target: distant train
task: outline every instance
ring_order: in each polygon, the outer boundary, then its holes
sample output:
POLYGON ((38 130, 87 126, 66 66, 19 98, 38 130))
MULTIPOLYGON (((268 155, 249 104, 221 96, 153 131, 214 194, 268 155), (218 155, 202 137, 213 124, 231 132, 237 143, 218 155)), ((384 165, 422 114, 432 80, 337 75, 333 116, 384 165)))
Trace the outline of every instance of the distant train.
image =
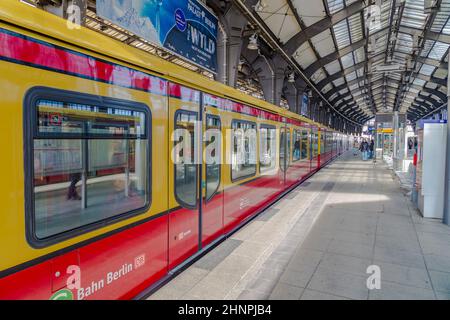
POLYGON ((62 19, 16 1, 3 1, 0 10, 0 93, 2 104, 2 171, 0 226, 1 253, 0 266, 0 299, 127 299, 139 297, 217 243, 350 147, 348 137, 293 113, 252 97, 87 29, 69 30, 62 19), (212 129, 222 135, 215 156, 228 157, 229 161, 190 163, 173 161, 172 149, 182 138, 173 141, 172 133, 176 128, 192 134, 191 150, 183 150, 174 156, 203 154, 211 141, 195 134, 196 125, 202 133, 212 129))

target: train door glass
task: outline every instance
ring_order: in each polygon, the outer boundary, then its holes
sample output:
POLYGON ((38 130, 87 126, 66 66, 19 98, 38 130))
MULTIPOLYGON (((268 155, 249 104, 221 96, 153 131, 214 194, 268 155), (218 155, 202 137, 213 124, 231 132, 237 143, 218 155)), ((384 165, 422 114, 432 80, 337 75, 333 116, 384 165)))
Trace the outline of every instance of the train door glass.
POLYGON ((320 133, 320 141, 319 146, 320 144, 319 150, 319 154, 321 154, 321 155, 325 153, 325 133, 326 132, 322 131, 320 133))
POLYGON ((281 170, 285 171, 290 165, 290 146, 291 142, 290 133, 290 129, 283 126, 280 130, 280 153, 279 157, 280 161, 280 166, 281 170))
POLYGON ((287 128, 286 133, 286 168, 290 168, 289 167, 291 163, 291 132, 290 128, 287 128))
POLYGON ((222 152, 221 129, 221 120, 219 116, 208 113, 213 112, 214 108, 207 106, 209 100, 207 95, 205 95, 204 102, 203 128, 204 132, 203 151, 204 156, 202 170, 202 203, 200 219, 201 229, 201 240, 202 246, 209 244, 223 232, 223 198, 220 190, 221 184, 222 152))
POLYGON ((171 137, 169 144, 169 154, 171 161, 169 173, 169 207, 170 213, 168 218, 169 244, 168 253, 170 270, 199 250, 200 231, 200 205, 201 201, 200 192, 200 182, 199 173, 201 169, 200 165, 201 133, 201 115, 200 111, 201 103, 201 92, 176 84, 170 83, 169 88, 170 92, 169 101, 169 130, 171 137))
POLYGON ((286 167, 285 151, 286 147, 286 130, 285 128, 281 128, 280 131, 280 138, 279 157, 279 163, 281 170, 283 170, 284 171, 286 167))
POLYGON ((206 125, 204 147, 206 154, 205 164, 206 192, 206 200, 208 201, 216 194, 218 189, 220 185, 221 171, 221 143, 220 139, 221 131, 221 121, 219 117, 207 114, 206 117, 206 125))
POLYGON ((233 140, 231 171, 231 178, 233 182, 254 176, 256 173, 256 159, 257 155, 256 152, 257 148, 256 129, 256 123, 242 120, 232 120, 232 142, 233 140))
POLYGON ((312 156, 317 158, 319 150, 318 149, 318 135, 316 131, 314 134, 313 132, 312 143, 312 156))
POLYGON ((273 172, 276 168, 276 128, 268 126, 261 126, 259 131, 260 133, 260 144, 259 148, 260 152, 260 159, 259 157, 260 165, 260 172, 269 174, 273 172))
POLYGON ((184 146, 175 155, 175 194, 178 202, 183 206, 187 208, 196 208, 197 204, 197 174, 198 176, 195 154, 196 141, 194 140, 195 134, 195 129, 198 113, 181 110, 176 113, 175 128, 178 133, 177 140, 174 141, 178 145, 182 144, 184 146))
POLYGON ((309 147, 309 134, 308 130, 302 130, 301 133, 301 150, 300 155, 302 160, 308 159, 309 157, 308 153, 309 147))
POLYGON ((293 130, 293 141, 292 160, 293 162, 297 161, 301 159, 301 141, 302 137, 301 132, 300 130, 293 130))

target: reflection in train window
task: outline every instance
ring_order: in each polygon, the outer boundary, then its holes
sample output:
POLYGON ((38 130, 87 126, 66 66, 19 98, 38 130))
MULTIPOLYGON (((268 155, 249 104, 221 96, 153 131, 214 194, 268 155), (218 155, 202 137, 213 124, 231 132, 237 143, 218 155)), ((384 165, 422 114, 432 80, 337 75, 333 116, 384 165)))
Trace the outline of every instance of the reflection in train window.
POLYGON ((66 103, 56 101, 40 100, 37 103, 37 130, 35 134, 33 146, 34 181, 34 221, 35 237, 43 239, 143 208, 149 203, 149 138, 146 132, 146 112, 109 106, 104 107, 66 103))
POLYGON ((179 204, 187 208, 196 208, 197 204, 197 169, 195 151, 196 151, 195 138, 195 127, 197 119, 197 113, 183 110, 178 110, 175 116, 175 122, 176 136, 174 144, 176 148, 175 171, 175 196, 179 204))
POLYGON ((206 199, 209 200, 214 196, 218 189, 220 185, 221 169, 221 143, 220 139, 221 133, 221 121, 218 116, 206 115, 206 135, 205 139, 207 155, 206 164, 206 199))
POLYGON ((259 149, 260 151, 260 172, 262 173, 267 172, 273 170, 276 166, 276 150, 277 152, 276 143, 276 127, 261 127, 259 131, 260 143, 259 149))
POLYGON ((256 174, 256 124, 251 122, 237 120, 233 120, 232 125, 232 138, 233 144, 231 164, 231 175, 232 181, 252 176, 256 174))

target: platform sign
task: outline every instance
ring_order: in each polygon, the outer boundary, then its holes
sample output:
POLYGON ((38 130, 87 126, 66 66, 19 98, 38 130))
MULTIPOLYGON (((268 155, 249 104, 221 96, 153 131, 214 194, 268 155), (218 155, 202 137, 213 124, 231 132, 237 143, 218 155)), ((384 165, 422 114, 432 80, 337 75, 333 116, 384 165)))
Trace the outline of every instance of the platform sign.
POLYGON ((218 18, 202 4, 196 0, 179 1, 175 0, 97 0, 97 14, 101 17, 112 22, 152 43, 186 59, 197 65, 213 72, 217 72, 217 38, 218 18))
POLYGON ((416 125, 418 126, 416 127, 423 129, 425 124, 443 124, 447 123, 447 120, 433 119, 421 119, 423 120, 419 120, 416 125))
POLYGON ((391 128, 380 128, 376 131, 379 133, 392 133, 395 131, 391 128))

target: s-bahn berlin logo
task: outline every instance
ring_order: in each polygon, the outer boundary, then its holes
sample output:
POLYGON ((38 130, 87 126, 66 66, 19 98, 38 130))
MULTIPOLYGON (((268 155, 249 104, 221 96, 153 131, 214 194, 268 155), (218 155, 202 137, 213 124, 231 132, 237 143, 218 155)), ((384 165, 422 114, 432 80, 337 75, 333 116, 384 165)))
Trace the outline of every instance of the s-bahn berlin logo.
POLYGON ((72 291, 68 289, 63 289, 58 291, 51 296, 49 300, 74 300, 74 297, 72 291))

